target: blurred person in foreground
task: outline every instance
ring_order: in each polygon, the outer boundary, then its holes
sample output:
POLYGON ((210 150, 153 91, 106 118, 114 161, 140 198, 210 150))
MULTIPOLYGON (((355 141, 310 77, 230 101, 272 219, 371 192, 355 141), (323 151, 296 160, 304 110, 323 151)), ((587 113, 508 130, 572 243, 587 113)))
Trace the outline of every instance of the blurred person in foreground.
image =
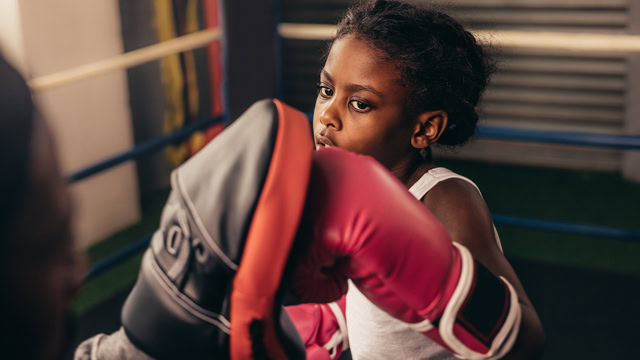
POLYGON ((71 204, 65 181, 61 176, 51 135, 46 123, 38 116, 31 98, 31 94, 24 78, 0 55, 0 277, 3 291, 0 301, 1 321, 0 352, 2 359, 60 359, 70 339, 68 309, 74 294, 82 283, 83 268, 81 259, 74 251, 71 229, 71 204))

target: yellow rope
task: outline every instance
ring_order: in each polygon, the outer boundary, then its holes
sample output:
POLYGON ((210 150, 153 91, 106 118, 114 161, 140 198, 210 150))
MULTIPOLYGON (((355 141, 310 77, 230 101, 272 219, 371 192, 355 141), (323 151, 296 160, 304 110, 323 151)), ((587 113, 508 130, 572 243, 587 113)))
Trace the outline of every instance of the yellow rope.
MULTIPOLYGON (((188 90, 187 94, 188 98, 189 113, 192 118, 197 118, 199 114, 199 100, 200 95, 197 80, 197 72, 195 60, 195 55, 193 51, 184 52, 186 81, 188 90)), ((198 16, 198 0, 188 0, 186 7, 186 33, 198 32, 199 29, 198 16)), ((206 139, 204 132, 198 131, 191 135, 188 142, 189 154, 192 155, 205 145, 206 139)))
MULTIPOLYGON (((194 52, 192 51, 188 51, 184 53, 185 65, 185 78, 188 90, 187 94, 188 98, 188 107, 190 116, 197 117, 199 112, 199 93, 194 52)), ((186 34, 199 31, 198 26, 197 0, 188 0, 186 12, 186 34)))
MULTIPOLYGON (((180 61, 179 54, 173 54, 165 57, 160 60, 161 79, 164 86, 165 100, 165 108, 163 122, 163 129, 165 133, 170 133, 180 128, 184 125, 185 117, 183 97, 184 81, 180 61)), ((156 33, 159 41, 165 41, 176 37, 175 25, 172 4, 171 0, 154 0, 156 33)), ((187 155, 187 150, 186 146, 181 145, 179 146, 169 146, 164 150, 170 162, 176 166, 182 163, 185 159, 187 155)))

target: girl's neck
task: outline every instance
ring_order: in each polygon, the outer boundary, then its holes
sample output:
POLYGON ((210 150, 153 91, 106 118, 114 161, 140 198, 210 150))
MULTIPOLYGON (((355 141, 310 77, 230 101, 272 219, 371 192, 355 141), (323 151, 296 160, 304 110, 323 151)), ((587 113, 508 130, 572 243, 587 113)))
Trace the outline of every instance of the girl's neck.
POLYGON ((434 167, 433 163, 424 159, 416 152, 410 156, 396 163, 396 165, 390 168, 391 173, 395 175, 408 189, 425 173, 434 167))

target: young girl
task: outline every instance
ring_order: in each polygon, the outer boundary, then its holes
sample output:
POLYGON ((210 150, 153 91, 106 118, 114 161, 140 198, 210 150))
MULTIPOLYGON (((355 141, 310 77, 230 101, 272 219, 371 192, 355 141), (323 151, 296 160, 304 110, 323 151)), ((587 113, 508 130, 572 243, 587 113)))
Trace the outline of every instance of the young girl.
MULTIPOLYGON (((454 146, 463 144, 474 134, 478 120, 476 108, 493 68, 487 56, 474 37, 452 18, 438 11, 424 9, 394 1, 378 1, 351 8, 338 26, 337 34, 330 46, 325 65, 321 71, 313 122, 316 148, 335 146, 374 157, 400 179, 414 196, 424 203, 444 225, 454 240, 466 246, 476 259, 496 275, 503 276, 513 284, 518 293, 523 317, 517 342, 507 358, 539 358, 544 338, 541 323, 513 269, 503 255, 499 237, 493 225, 491 215, 478 189, 473 182, 445 168, 435 167, 431 155, 431 144, 454 146)), ((452 354, 377 308, 351 284, 346 297, 346 324, 350 349, 354 359, 454 359, 452 354)), ((330 344, 318 341, 327 348, 344 343, 333 338, 330 344)), ((320 326, 326 327, 332 322, 325 319, 320 326)), ((288 308, 294 318, 296 309, 288 308)), ((322 315, 332 314, 325 308, 322 315)))

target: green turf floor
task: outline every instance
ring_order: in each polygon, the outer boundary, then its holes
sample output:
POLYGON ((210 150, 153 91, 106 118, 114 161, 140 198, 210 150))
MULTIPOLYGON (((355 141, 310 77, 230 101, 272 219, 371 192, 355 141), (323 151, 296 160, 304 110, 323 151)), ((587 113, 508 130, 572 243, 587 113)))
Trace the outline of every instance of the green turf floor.
MULTIPOLYGON (((479 186, 491 211, 495 213, 567 222, 617 227, 640 230, 640 184, 626 181, 617 174, 501 165, 447 160, 438 163, 472 179, 479 186)), ((617 240, 608 238, 590 237, 504 226, 498 226, 506 256, 544 263, 560 264, 603 271, 640 276, 640 241, 617 240)), ((85 285, 74 305, 76 313, 82 313, 132 284, 135 280, 140 259, 138 255, 92 280, 85 285)), ((110 237, 88 250, 91 264, 104 258, 120 248, 155 230, 168 190, 148 195, 142 200, 143 218, 141 222, 110 237)))
MULTIPOLYGON (((146 235, 152 233, 157 227, 163 207, 169 192, 165 190, 146 195, 142 200, 142 219, 139 223, 114 234, 93 246, 88 251, 89 263, 93 265, 125 246, 140 239, 146 235)), ((131 286, 136 279, 141 257, 141 253, 104 272, 85 284, 77 297, 73 307, 74 312, 80 314, 112 296, 126 287, 131 286)))

